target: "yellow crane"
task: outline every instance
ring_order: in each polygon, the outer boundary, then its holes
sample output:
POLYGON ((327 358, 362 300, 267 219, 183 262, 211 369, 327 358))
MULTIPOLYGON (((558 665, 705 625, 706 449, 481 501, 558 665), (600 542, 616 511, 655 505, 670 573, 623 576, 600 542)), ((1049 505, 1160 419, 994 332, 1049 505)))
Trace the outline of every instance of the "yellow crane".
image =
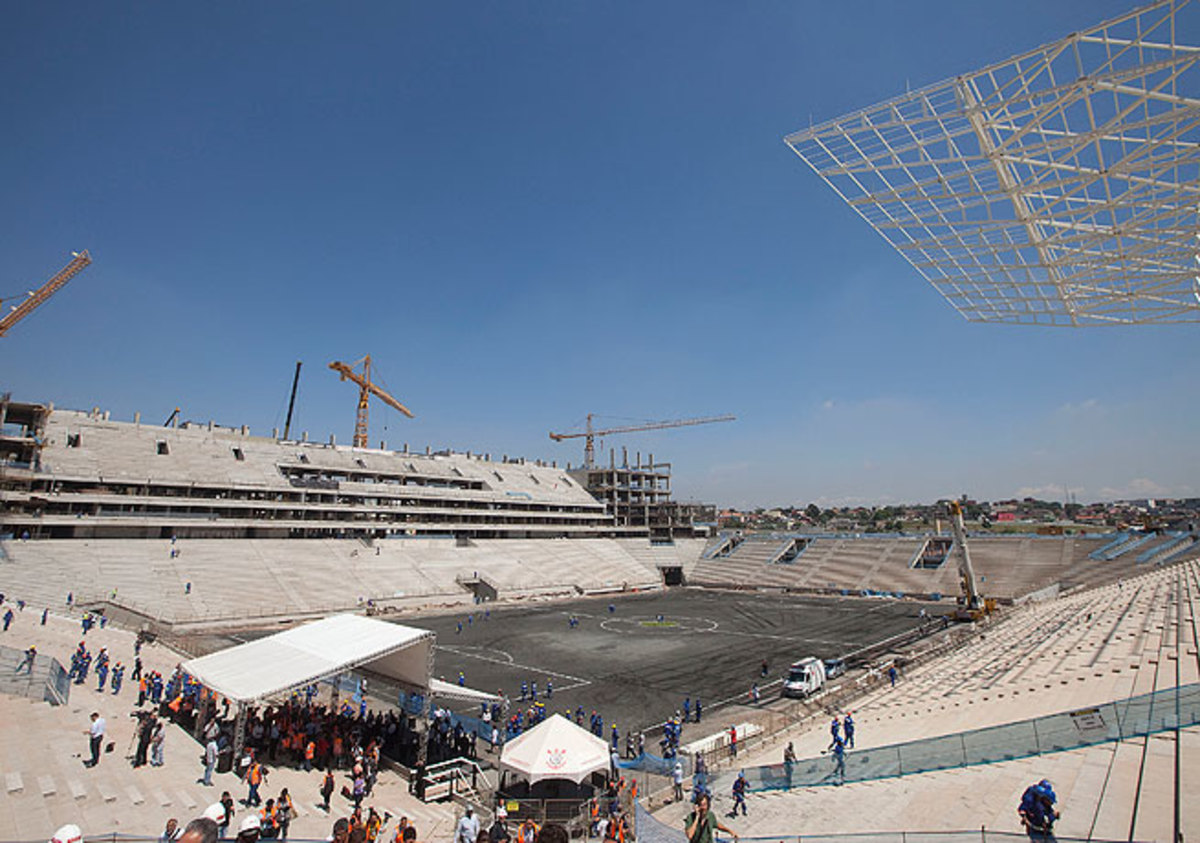
POLYGON ((341 380, 350 380, 359 386, 356 422, 353 443, 355 447, 368 447, 368 417, 369 397, 373 395, 410 418, 414 417, 413 413, 396 399, 371 381, 371 356, 367 355, 350 365, 337 361, 328 364, 329 368, 339 373, 341 380), (362 375, 353 369, 362 363, 362 375))
POLYGON ((736 416, 729 415, 649 422, 603 429, 595 429, 593 425, 594 414, 589 413, 586 418, 586 428, 584 432, 566 433, 549 433, 550 438, 557 442, 573 438, 585 438, 584 468, 595 468, 595 438, 601 436, 634 432, 664 429, 732 421, 736 420, 736 416))
POLYGON ((25 300, 11 309, 0 321, 0 337, 4 336, 8 330, 42 304, 91 262, 88 250, 78 253, 73 253, 73 258, 71 262, 36 291, 29 291, 25 300))

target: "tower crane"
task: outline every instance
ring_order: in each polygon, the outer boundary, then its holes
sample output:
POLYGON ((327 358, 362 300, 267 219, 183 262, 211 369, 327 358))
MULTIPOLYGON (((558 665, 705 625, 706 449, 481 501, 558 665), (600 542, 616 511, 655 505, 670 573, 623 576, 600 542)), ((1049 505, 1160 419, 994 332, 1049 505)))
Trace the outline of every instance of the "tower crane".
POLYGON ((27 316, 62 287, 91 262, 88 250, 78 253, 73 253, 73 259, 58 273, 36 291, 30 291, 24 301, 12 308, 0 321, 0 337, 4 336, 10 328, 27 316))
POLYGON ((368 447, 368 413, 369 399, 372 394, 388 405, 396 409, 409 418, 413 418, 414 414, 396 399, 371 381, 371 356, 367 355, 350 365, 336 360, 328 364, 329 368, 339 373, 341 380, 350 380, 359 386, 359 394, 355 430, 353 441, 355 447, 368 447), (353 368, 362 363, 362 374, 355 372, 353 368))
POLYGON ((691 426, 705 424, 734 421, 737 416, 727 415, 661 421, 596 430, 593 425, 594 414, 589 413, 586 418, 586 428, 584 432, 566 433, 549 433, 550 438, 558 443, 566 439, 585 438, 585 447, 584 468, 595 468, 595 438, 599 436, 691 426))

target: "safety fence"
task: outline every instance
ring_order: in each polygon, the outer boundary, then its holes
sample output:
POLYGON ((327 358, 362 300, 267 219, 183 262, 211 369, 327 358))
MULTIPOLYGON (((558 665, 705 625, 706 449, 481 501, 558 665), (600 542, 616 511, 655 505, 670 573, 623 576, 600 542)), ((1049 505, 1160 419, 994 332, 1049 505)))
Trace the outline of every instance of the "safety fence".
MULTIPOLYGON (((741 843, 760 841, 766 843, 1007 843, 1047 841, 1049 843, 1116 843, 1094 837, 1086 839, 1054 835, 1038 836, 1022 833, 990 830, 982 826, 978 829, 938 831, 895 831, 825 834, 806 834, 799 830, 791 834, 766 837, 740 836, 741 843)), ((636 812, 637 843, 687 843, 682 820, 678 828, 665 824, 652 815, 639 803, 636 812)), ((718 834, 716 840, 727 840, 726 836, 718 834)), ((1131 839, 1120 843, 1134 843, 1131 839)))
MULTIPOLYGON (((1088 707, 992 727, 870 749, 847 751, 842 758, 832 753, 782 764, 745 768, 743 772, 750 791, 776 790, 871 780, 1002 761, 1074 749, 1200 724, 1200 682, 1088 707)), ((713 790, 720 792, 732 785, 732 771, 715 779, 713 790)))
MULTIPOLYGON (((490 742, 492 730, 492 724, 480 718, 447 710, 451 728, 461 726, 468 735, 475 735, 481 741, 490 742)), ((397 704, 400 709, 411 715, 419 717, 429 713, 430 697, 417 693, 409 693, 402 690, 398 694, 397 704)), ((502 741, 504 731, 500 723, 499 733, 502 741)))

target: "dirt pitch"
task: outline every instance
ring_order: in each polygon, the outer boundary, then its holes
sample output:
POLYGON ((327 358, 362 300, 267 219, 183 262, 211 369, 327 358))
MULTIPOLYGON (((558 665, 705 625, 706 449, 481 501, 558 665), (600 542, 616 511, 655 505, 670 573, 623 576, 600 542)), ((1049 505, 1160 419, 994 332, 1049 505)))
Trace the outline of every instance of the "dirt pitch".
MULTIPOLYGON (((536 682, 541 700, 548 680, 554 682, 550 711, 595 710, 604 717, 606 733, 614 720, 622 732, 659 724, 681 706, 685 697, 702 699, 707 710, 728 699, 745 700, 753 682, 762 685, 778 679, 792 661, 805 656, 835 657, 917 626, 921 604, 908 601, 810 597, 673 588, 667 592, 495 607, 486 618, 482 606, 469 613, 408 617, 404 622, 437 632, 434 674, 453 683, 462 670, 467 686, 493 692, 501 688, 514 701, 519 698, 521 681, 536 682), (769 675, 765 683, 760 677, 762 659, 768 660, 769 675), (576 628, 568 627, 571 614, 580 620, 576 628)), ((763 697, 778 697, 778 682, 763 697)))

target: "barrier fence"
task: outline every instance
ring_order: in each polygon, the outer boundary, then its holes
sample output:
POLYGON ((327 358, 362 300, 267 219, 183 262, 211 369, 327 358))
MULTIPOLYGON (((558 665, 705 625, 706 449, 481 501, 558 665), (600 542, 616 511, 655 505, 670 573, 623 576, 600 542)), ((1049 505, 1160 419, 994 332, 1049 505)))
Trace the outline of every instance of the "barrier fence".
MULTIPOLYGON (((774 790, 871 780, 1002 761, 1062 751, 1200 724, 1200 682, 1023 721, 888 746, 846 751, 843 766, 832 753, 791 762, 742 769, 750 791, 774 790)), ((733 771, 716 777, 712 790, 722 793, 732 785, 733 771)))
MULTIPOLYGON (((1051 843, 1118 843, 1098 838, 1078 838, 1053 835, 1042 837, 1017 832, 995 831, 982 827, 978 829, 947 831, 896 831, 830 834, 807 834, 798 829, 793 834, 764 837, 740 836, 742 843, 761 841, 768 843, 1018 843, 1037 843, 1042 840, 1051 843)), ((682 819, 678 828, 665 824, 652 815, 639 802, 636 812, 637 843, 687 843, 682 819)), ((714 838, 719 841, 729 840, 719 833, 714 838)), ((1130 838, 1119 843, 1136 843, 1130 838)), ((1014 804, 1014 823, 1017 808, 1014 804)))

